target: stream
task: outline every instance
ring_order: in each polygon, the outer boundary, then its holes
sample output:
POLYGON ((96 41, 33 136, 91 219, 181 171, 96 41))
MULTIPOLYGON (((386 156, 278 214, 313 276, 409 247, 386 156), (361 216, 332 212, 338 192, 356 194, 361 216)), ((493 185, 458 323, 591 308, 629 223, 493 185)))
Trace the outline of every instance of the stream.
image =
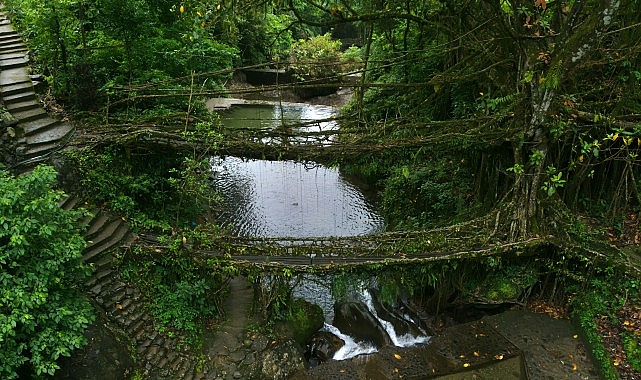
MULTIPOLYGON (((223 210, 217 218, 224 225, 229 226, 237 235, 260 237, 307 237, 354 236, 381 232, 384 228, 384 222, 373 202, 356 180, 345 177, 337 169, 310 162, 247 160, 236 157, 212 157, 211 162, 214 187, 221 192, 224 198, 223 210)), ((336 112, 332 107, 291 103, 284 105, 236 105, 223 112, 220 119, 227 128, 281 128, 292 124, 296 129, 312 130, 330 130, 338 128, 337 122, 329 120, 336 112)))
MULTIPOLYGON (((384 221, 364 187, 355 180, 345 176, 337 169, 310 162, 247 160, 236 157, 211 157, 211 167, 214 187, 224 196, 223 209, 217 216, 219 222, 241 236, 264 237, 341 237, 371 234, 385 230, 384 221)), ((331 119, 337 112, 332 107, 294 103, 281 104, 246 104, 234 105, 220 113, 222 122, 226 128, 288 128, 305 131, 325 131, 339 128, 338 123, 331 119)), ((329 288, 332 279, 308 277, 296 285, 293 292, 295 296, 319 305, 324 310, 325 324, 322 330, 336 336, 345 343, 333 355, 333 360, 341 360, 377 351, 377 345, 366 340, 355 338, 334 326, 336 302, 329 288)), ((429 338, 425 332, 410 334, 397 332, 393 323, 380 315, 374 306, 372 295, 364 285, 351 293, 350 298, 360 305, 358 313, 366 315, 365 319, 372 323, 371 330, 380 335, 382 339, 400 347, 429 342, 429 338)), ((395 320, 404 319, 403 315, 397 314, 395 320)))

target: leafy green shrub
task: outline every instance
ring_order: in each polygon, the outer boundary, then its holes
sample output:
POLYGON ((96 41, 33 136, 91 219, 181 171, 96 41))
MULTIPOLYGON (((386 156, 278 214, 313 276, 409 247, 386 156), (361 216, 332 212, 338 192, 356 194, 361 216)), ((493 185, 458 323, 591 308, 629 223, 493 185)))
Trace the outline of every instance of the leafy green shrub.
POLYGON ((151 309, 152 314, 159 322, 162 330, 181 329, 193 335, 200 331, 200 326, 206 318, 214 317, 218 311, 214 305, 208 302, 207 294, 213 291, 211 285, 204 279, 183 279, 172 284, 160 284, 156 289, 157 296, 154 300, 154 304, 151 309))
POLYGON ((312 37, 307 40, 300 40, 292 45, 291 52, 291 62, 290 69, 298 80, 302 81, 319 79, 324 78, 330 80, 335 78, 342 71, 340 63, 341 55, 340 47, 342 43, 338 40, 333 40, 330 34, 328 33, 323 35, 312 37))
POLYGON ((594 279, 589 290, 585 290, 579 293, 572 301, 572 316, 577 321, 583 332, 604 378, 608 380, 617 380, 618 376, 611 359, 610 354, 604 345, 599 334, 597 321, 604 315, 614 314, 618 308, 614 303, 617 298, 614 293, 616 287, 603 280, 594 279))
POLYGON ((440 162, 436 162, 430 167, 417 167, 407 165, 395 168, 390 175, 384 182, 384 189, 382 195, 382 209, 387 221, 395 228, 417 228, 432 227, 461 213, 464 208, 470 186, 469 179, 464 170, 445 160, 440 162))
POLYGON ((363 54, 362 49, 355 46, 351 46, 343 52, 340 59, 341 63, 341 68, 343 72, 350 72, 355 70, 362 66, 362 59, 363 54))
POLYGON ((173 236, 160 236, 159 241, 168 246, 168 250, 155 250, 138 247, 131 250, 123 260, 123 279, 137 284, 144 292, 145 298, 149 301, 150 311, 155 319, 158 329, 171 335, 178 331, 185 333, 186 343, 193 345, 201 344, 202 327, 207 319, 219 317, 219 306, 223 296, 227 278, 236 274, 236 269, 225 258, 214 258, 206 260, 206 264, 195 260, 190 249, 187 245, 196 244, 195 240, 203 227, 198 226, 192 234, 188 231, 181 231, 173 236))
POLYGON ((39 166, 30 173, 14 178, 4 171, 0 172, 0 377, 4 379, 27 378, 37 376, 52 375, 58 367, 56 360, 61 356, 69 356, 72 350, 85 344, 84 331, 93 318, 91 306, 80 294, 77 287, 89 273, 80 260, 85 243, 77 222, 83 212, 63 210, 58 204, 64 193, 52 189, 56 179, 56 173, 52 167, 39 166))

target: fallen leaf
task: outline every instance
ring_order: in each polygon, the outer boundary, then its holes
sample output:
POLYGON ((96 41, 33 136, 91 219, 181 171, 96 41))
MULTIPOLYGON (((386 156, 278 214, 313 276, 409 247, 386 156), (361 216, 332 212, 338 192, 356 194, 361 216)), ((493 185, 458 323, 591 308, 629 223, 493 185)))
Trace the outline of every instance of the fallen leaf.
POLYGON ((474 353, 473 351, 473 355, 476 357, 479 357, 479 353, 475 351, 474 353))
POLYGON ((499 355, 495 355, 494 358, 494 359, 498 360, 502 360, 504 356, 501 354, 497 354, 499 355))
POLYGON ((572 369, 573 371, 577 371, 577 367, 578 368, 576 364, 577 363, 572 363, 572 369))
POLYGON ((470 363, 464 363, 463 366, 464 367, 466 368, 470 366, 470 363))
POLYGON ((395 358, 400 360, 401 358, 402 357, 398 354, 394 354, 394 356, 395 358))

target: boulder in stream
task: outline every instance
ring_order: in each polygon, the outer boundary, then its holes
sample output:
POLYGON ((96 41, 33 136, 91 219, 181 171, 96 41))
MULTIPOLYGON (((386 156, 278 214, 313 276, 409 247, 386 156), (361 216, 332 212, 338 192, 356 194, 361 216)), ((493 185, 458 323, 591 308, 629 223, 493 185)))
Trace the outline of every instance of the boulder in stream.
POLYGON ((305 369, 305 364, 303 355, 298 345, 293 340, 284 340, 269 346, 261 352, 256 354, 255 360, 248 363, 246 367, 241 372, 248 374, 248 378, 257 379, 286 379, 295 373, 305 369))
POLYGON ((333 358, 335 353, 345 345, 345 341, 330 332, 324 331, 320 331, 313 334, 307 346, 306 355, 308 359, 309 368, 312 368, 333 358))
POLYGON ((369 343, 378 348, 392 344, 391 338, 384 328, 370 311, 366 305, 359 301, 346 301, 344 302, 337 302, 334 306, 334 316, 333 325, 337 328, 344 334, 351 336, 356 341, 369 343))

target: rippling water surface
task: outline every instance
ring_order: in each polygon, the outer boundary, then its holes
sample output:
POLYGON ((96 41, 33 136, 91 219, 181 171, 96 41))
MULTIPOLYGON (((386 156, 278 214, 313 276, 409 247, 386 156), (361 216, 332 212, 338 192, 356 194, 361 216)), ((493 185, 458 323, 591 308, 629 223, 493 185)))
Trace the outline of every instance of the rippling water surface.
MULTIPOLYGON (((383 230, 383 220, 357 186, 346 180, 337 169, 311 164, 289 161, 246 160, 234 157, 212 158, 215 187, 222 192, 225 199, 224 211, 217 219, 231 226, 239 235, 261 237, 318 237, 363 235, 383 230)), ((283 127, 306 131, 324 131, 340 128, 332 118, 337 113, 333 107, 293 103, 285 103, 280 105, 243 105, 235 106, 221 114, 222 123, 229 128, 276 128, 283 127)))
POLYGON ((383 221, 372 205, 358 188, 343 178, 336 169, 290 161, 243 160, 232 156, 222 159, 215 157, 212 161, 215 187, 222 192, 225 199, 224 212, 218 219, 232 226, 239 235, 262 237, 307 237, 352 236, 374 233, 383 229, 383 221))

